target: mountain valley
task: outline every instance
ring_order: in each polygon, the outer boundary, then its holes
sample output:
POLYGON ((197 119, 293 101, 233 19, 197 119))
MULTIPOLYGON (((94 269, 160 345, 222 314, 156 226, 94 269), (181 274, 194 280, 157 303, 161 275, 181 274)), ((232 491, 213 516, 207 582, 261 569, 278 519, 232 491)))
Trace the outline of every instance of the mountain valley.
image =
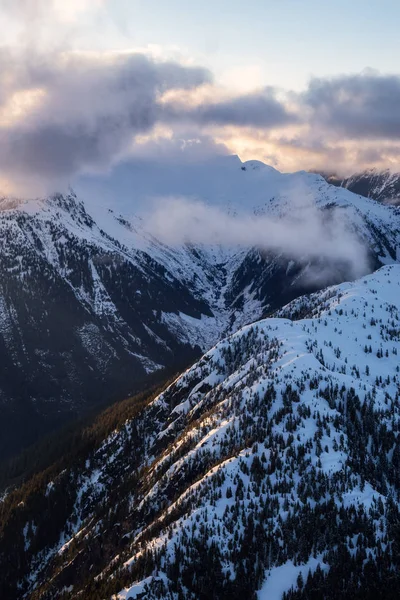
POLYGON ((12 455, 71 418, 145 388, 157 373, 176 371, 208 349, 222 337, 271 312, 301 294, 354 277, 353 267, 340 260, 247 245, 199 244, 167 245, 144 229, 146 222, 133 208, 149 201, 144 191, 153 180, 165 190, 165 196, 192 193, 234 215, 239 206, 246 205, 249 214, 276 219, 298 218, 300 223, 307 221, 310 203, 327 222, 325 235, 329 238, 329 219, 339 220, 366 248, 368 267, 359 257, 358 274, 396 261, 400 223, 399 209, 381 205, 327 184, 321 177, 303 172, 286 175, 255 161, 243 163, 232 156, 209 165, 189 166, 149 178, 146 168, 126 183, 132 185, 133 193, 113 202, 80 189, 87 199, 80 199, 73 192, 41 200, 19 202, 5 199, 1 200, 0 225, 3 242, 0 252, 0 355, 2 363, 0 374, 0 401, 2 410, 0 455, 4 458, 12 455), (293 197, 307 200, 305 207, 298 203, 293 206, 293 197))

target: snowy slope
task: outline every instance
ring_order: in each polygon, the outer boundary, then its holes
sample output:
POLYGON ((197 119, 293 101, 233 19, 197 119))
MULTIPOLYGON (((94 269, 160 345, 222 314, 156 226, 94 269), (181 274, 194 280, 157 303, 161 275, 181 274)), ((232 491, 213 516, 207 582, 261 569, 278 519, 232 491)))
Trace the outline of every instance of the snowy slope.
POLYGON ((93 405, 123 396, 143 385, 148 376, 162 368, 175 369, 217 342, 221 337, 267 314, 299 295, 349 278, 348 267, 341 261, 295 253, 255 248, 250 245, 164 244, 147 230, 145 215, 149 201, 156 197, 190 197, 219 208, 240 221, 241 210, 258 218, 303 220, 309 215, 310 207, 329 223, 333 209, 340 224, 367 247, 369 270, 395 262, 400 230, 400 209, 384 206, 327 184, 322 177, 303 172, 286 175, 256 161, 241 163, 237 157, 222 157, 210 163, 162 166, 141 164, 136 169, 120 167, 113 176, 80 181, 78 197, 74 194, 27 202, 2 199, 0 214, 0 299, 0 399, 3 417, 0 427, 0 455, 10 454, 73 413, 79 413, 93 405), (18 423, 22 427, 20 437, 8 435, 18 423))
POLYGON ((264 599, 303 598, 311 588, 321 598, 377 597, 373 589, 392 589, 395 598, 400 589, 396 578, 400 570, 396 542, 400 494, 400 371, 400 265, 389 265, 353 283, 345 283, 290 302, 273 317, 247 326, 216 345, 154 400, 86 456, 85 466, 75 466, 40 487, 34 501, 44 512, 32 512, 29 496, 18 518, 28 549, 26 571, 19 571, 19 586, 28 598, 35 586, 35 598, 58 598, 62 589, 68 598, 101 598, 186 598, 257 598, 264 599), (43 541, 47 497, 53 498, 52 510, 62 513, 50 544, 43 541), (67 493, 69 509, 59 507, 60 498, 67 493))
MULTIPOLYGON (((247 529, 240 525, 231 530, 232 522, 225 512, 234 501, 226 498, 229 486, 237 500, 238 481, 244 482, 242 509, 245 516, 258 505, 270 504, 275 491, 276 507, 268 518, 296 519, 296 513, 324 498, 334 500, 336 512, 342 508, 368 511, 391 492, 398 498, 397 475, 392 479, 380 471, 382 457, 372 445, 373 431, 368 437, 364 423, 359 427, 370 447, 364 450, 368 466, 360 464, 356 470, 349 467, 356 461, 352 425, 346 422, 354 411, 366 419, 369 409, 382 426, 393 432, 386 453, 388 459, 398 458, 397 432, 399 413, 399 330, 400 267, 389 267, 355 284, 345 284, 291 304, 281 312, 287 316, 303 314, 307 317, 295 322, 288 319, 269 319, 241 331, 227 341, 220 344, 177 382, 176 387, 190 390, 183 402, 175 406, 168 424, 159 435, 179 430, 198 417, 199 407, 208 415, 186 435, 192 439, 183 459, 178 448, 183 440, 174 443, 168 455, 168 471, 163 472, 163 460, 156 462, 154 470, 164 473, 142 502, 159 504, 171 483, 185 467, 206 455, 212 466, 203 477, 183 492, 167 510, 161 512, 161 524, 174 509, 179 514, 173 519, 178 532, 170 535, 171 525, 150 544, 150 548, 163 547, 164 570, 175 555, 174 548, 184 546, 183 557, 193 550, 189 532, 201 528, 202 521, 212 523, 208 536, 208 545, 214 540, 225 559, 220 566, 233 577, 238 574, 231 571, 232 549, 229 542, 238 530, 243 545, 247 529), (255 491, 256 471, 255 462, 266 483, 266 492, 255 491), (322 478, 323 486, 307 483, 308 477, 322 478), (281 469, 271 468, 271 462, 277 460, 276 453, 283 462, 281 469), (211 385, 211 390, 201 395, 198 390, 211 385), (232 446, 237 448, 234 458, 229 458, 232 446)), ((287 590, 295 584, 299 569, 295 569, 295 578, 290 578, 290 568, 269 565, 265 574, 264 593, 271 588, 280 571, 287 590)), ((270 526, 269 535, 283 539, 279 562, 283 565, 299 559, 299 550, 292 555, 287 552, 288 542, 275 520, 270 526)), ((311 568, 328 568, 329 561, 320 547, 319 562, 311 555, 300 562, 304 574, 311 568)), ((385 529, 384 520, 377 515, 377 538, 384 539, 385 529)), ((376 554, 376 539, 368 554, 372 557, 376 554)), ((141 532, 133 541, 134 545, 144 537, 141 532)), ((137 554, 125 564, 136 564, 137 554)), ((158 401, 162 407, 166 399, 162 397, 158 401)))
POLYGON ((332 184, 341 186, 357 194, 376 200, 385 204, 400 205, 400 174, 388 170, 380 171, 376 169, 369 169, 360 173, 356 173, 344 179, 337 178, 336 176, 326 176, 328 182, 332 184))

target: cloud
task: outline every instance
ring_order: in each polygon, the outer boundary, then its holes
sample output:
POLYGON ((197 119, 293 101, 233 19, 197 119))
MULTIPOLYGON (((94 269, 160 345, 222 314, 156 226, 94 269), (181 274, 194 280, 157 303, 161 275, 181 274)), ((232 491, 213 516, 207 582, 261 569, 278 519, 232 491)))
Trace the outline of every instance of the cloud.
POLYGON ((245 160, 256 158, 263 160, 281 170, 314 169, 335 171, 342 175, 349 175, 357 171, 373 167, 400 170, 400 82, 400 75, 385 75, 369 70, 358 74, 337 76, 332 78, 313 78, 304 92, 285 92, 283 102, 286 112, 296 118, 289 120, 281 127, 263 128, 261 122, 257 128, 248 123, 242 130, 228 126, 218 130, 217 139, 239 154, 245 160))
POLYGON ((200 95, 203 88, 217 89, 210 72, 204 68, 157 60, 143 53, 132 52, 110 53, 57 52, 52 55, 34 51, 24 52, 3 48, 0 52, 0 171, 10 179, 19 179, 22 172, 28 188, 42 180, 46 187, 61 185, 84 170, 105 168, 131 151, 135 137, 150 133, 159 125, 171 126, 179 145, 186 145, 197 139, 210 138, 212 134, 206 128, 230 126, 260 128, 267 130, 295 122, 297 118, 276 97, 274 90, 269 89, 236 97, 200 95), (184 104, 181 99, 199 90, 199 97, 195 104, 184 104), (182 129, 193 131, 191 138, 179 136, 182 129))
POLYGON ((227 126, 250 127, 266 129, 271 129, 298 122, 297 114, 289 111, 283 103, 277 99, 275 90, 270 87, 264 90, 221 100, 214 102, 206 99, 195 107, 185 107, 179 104, 166 105, 165 109, 170 119, 186 119, 203 126, 227 126))
POLYGON ((187 163, 195 163, 207 161, 212 157, 225 156, 230 154, 229 149, 222 143, 218 143, 212 135, 202 134, 197 129, 185 128, 177 130, 164 125, 158 125, 149 133, 135 137, 135 142, 129 152, 129 159, 132 160, 136 159, 150 161, 154 163, 161 162, 165 164, 177 163, 181 165, 187 163))
POLYGON ((55 49, 67 49, 75 38, 83 22, 90 22, 90 18, 96 16, 109 0, 2 0, 0 4, 0 25, 2 29, 2 45, 9 43, 29 50, 41 48, 46 52, 50 53, 55 49))
POLYGON ((62 0, 4 0, 0 12, 0 19, 5 16, 20 27, 17 45, 0 47, 0 176, 14 182, 17 191, 34 194, 62 187, 81 172, 104 169, 131 153, 148 152, 152 146, 158 153, 162 144, 165 154, 182 156, 181 149, 190 147, 192 157, 196 146, 200 154, 208 147, 211 151, 224 151, 223 143, 214 142, 212 128, 231 126, 269 129, 293 122, 297 119, 276 96, 275 91, 270 88, 242 95, 223 94, 209 70, 184 63, 177 57, 167 62, 159 50, 157 57, 148 52, 93 53, 72 51, 75 32, 73 20, 78 16, 107 6, 107 0, 76 0, 66 3, 62 0), (150 136, 161 127, 172 127, 172 136, 167 140, 142 143, 143 136, 150 136), (193 103, 184 103, 189 94, 198 99, 193 103), (210 94, 201 98, 201 93, 207 86, 210 94))
POLYGON ((0 49, 0 180, 5 178, 13 182, 16 189, 24 187, 33 194, 39 190, 63 186, 81 172, 105 169, 128 155, 155 152, 158 157, 182 159, 182 150, 197 148, 200 155, 208 149, 210 153, 228 150, 244 159, 256 158, 267 162, 282 170, 310 169, 333 170, 344 175, 369 167, 400 169, 400 74, 385 75, 371 70, 356 74, 311 79, 304 91, 296 92, 260 86, 266 76, 258 57, 247 66, 234 67, 216 82, 208 69, 193 66, 180 48, 153 45, 141 50, 102 54, 77 52, 73 50, 95 37, 94 24, 100 27, 101 35, 107 36, 118 25, 125 27, 123 10, 113 10, 109 0, 1 0, 0 23, 3 33, 3 45, 0 49), (164 128, 170 132, 162 140, 157 132, 164 128))
POLYGON ((360 74, 343 76, 327 79, 313 79, 301 99, 311 111, 311 120, 314 125, 322 127, 346 139, 352 138, 361 139, 397 139, 400 134, 400 75, 384 75, 368 71, 360 74))
MULTIPOLYGON (((219 244, 225 246, 255 247, 301 260, 305 263, 310 260, 323 262, 323 276, 327 277, 328 273, 339 268, 350 278, 357 278, 369 271, 368 259, 364 245, 347 225, 340 209, 319 210, 308 196, 299 189, 291 192, 284 214, 275 218, 268 215, 250 213, 242 210, 235 214, 229 214, 218 207, 209 205, 201 201, 184 198, 159 198, 144 220, 145 228, 157 238, 170 245, 195 244, 219 244)), ((322 274, 314 271, 309 275, 314 278, 322 274)))
POLYGON ((70 176, 82 169, 106 164, 129 147, 134 135, 150 131, 160 118, 159 96, 171 89, 186 89, 198 86, 210 80, 210 73, 203 68, 187 67, 172 62, 157 62, 142 54, 128 53, 105 55, 74 53, 60 54, 53 58, 36 55, 22 57, 3 50, 0 55, 1 73, 0 77, 1 85, 0 105, 3 109, 2 122, 0 129, 0 168, 12 174, 24 173, 28 178, 30 174, 51 180, 70 176), (10 98, 39 93, 40 99, 34 106, 20 107, 19 119, 15 120, 7 104, 10 98))
POLYGON ((363 73, 330 78, 311 79, 306 90, 300 93, 285 92, 284 99, 285 110, 296 117, 279 128, 245 127, 240 130, 228 126, 217 131, 217 139, 245 160, 256 158, 263 160, 281 170, 290 171, 301 169, 335 171, 341 175, 350 175, 355 172, 373 167, 380 169, 400 170, 400 81, 400 75, 383 75, 369 70, 363 73))
POLYGON ((397 108, 400 100, 400 77, 383 75, 369 71, 357 75, 313 79, 303 93, 279 90, 269 87, 243 93, 222 86, 207 68, 193 66, 179 60, 178 52, 171 61, 163 59, 162 49, 158 48, 156 57, 145 51, 94 53, 62 49, 64 32, 73 33, 72 21, 82 14, 106 5, 106 0, 75 0, 67 4, 60 0, 4 0, 1 11, 25 26, 27 44, 0 48, 0 180, 7 179, 19 193, 35 193, 51 191, 72 181, 80 173, 105 169, 128 156, 155 153, 157 160, 182 160, 183 153, 189 148, 191 157, 212 153, 231 152, 245 159, 258 158, 282 170, 310 169, 335 170, 344 174, 369 166, 397 167, 400 154, 400 114, 397 108), (168 136, 158 136, 160 130, 168 130, 168 136), (49 35, 54 41, 48 45, 49 35))
POLYGON ((57 18, 69 22, 75 20, 84 12, 96 10, 106 3, 106 0, 6 0, 2 0, 1 7, 1 11, 9 17, 17 19, 25 25, 30 19, 30 23, 44 19, 48 21, 57 18))
POLYGON ((37 16, 42 15, 46 10, 52 10, 54 3, 52 0, 2 0, 1 10, 8 15, 15 18, 27 17, 34 18, 37 16))
POLYGON ((368 70, 359 74, 338 76, 333 78, 315 78, 310 81, 306 90, 301 93, 268 88, 239 96, 223 96, 213 101, 210 91, 197 103, 190 98, 186 105, 175 100, 170 111, 177 121, 187 119, 203 128, 217 140, 245 160, 256 158, 263 160, 279 169, 291 171, 301 169, 334 170, 345 176, 370 167, 400 169, 400 113, 398 109, 400 102, 400 75, 385 75, 368 70))

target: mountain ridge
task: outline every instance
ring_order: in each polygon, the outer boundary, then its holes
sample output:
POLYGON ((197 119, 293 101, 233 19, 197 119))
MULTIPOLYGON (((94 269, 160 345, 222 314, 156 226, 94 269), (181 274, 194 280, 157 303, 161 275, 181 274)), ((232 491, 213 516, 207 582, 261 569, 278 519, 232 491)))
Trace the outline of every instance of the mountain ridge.
POLYGON ((217 164, 172 168, 159 180, 134 171, 130 196, 116 197, 111 209, 108 198, 85 197, 82 201, 73 193, 16 204, 3 201, 0 213, 0 230, 5 242, 0 252, 0 355, 3 365, 0 375, 0 396, 3 418, 0 428, 3 456, 11 455, 70 417, 108 400, 121 398, 146 385, 148 374, 163 368, 171 369, 211 347, 220 337, 267 314, 298 295, 346 279, 348 268, 338 262, 259 249, 251 246, 193 245, 166 245, 144 229, 144 218, 132 210, 132 198, 144 203, 154 192, 152 185, 162 188, 167 195, 190 189, 204 199, 234 213, 244 201, 255 218, 285 218, 286 213, 304 220, 301 201, 293 210, 291 202, 294 190, 329 221, 332 206, 368 248, 371 269, 396 260, 400 216, 396 208, 383 206, 328 185, 322 178, 303 172, 287 176, 260 164, 221 159, 217 164), (13 428, 19 426, 20 436, 12 435, 13 428))
POLYGON ((390 169, 380 170, 376 168, 371 168, 344 178, 339 177, 335 174, 321 173, 327 182, 333 185, 345 188, 357 194, 376 200, 385 204, 395 205, 396 206, 400 204, 400 174, 396 172, 392 172, 390 169))
POLYGON ((345 283, 293 301, 270 318, 248 326, 220 342, 155 398, 149 398, 133 418, 128 418, 66 470, 42 477, 23 495, 17 490, 4 499, 1 508, 0 561, 13 552, 3 594, 13 599, 12 581, 19 582, 19 597, 35 600, 60 597, 71 600, 83 594, 85 598, 190 598, 297 598, 395 598, 400 586, 396 533, 400 492, 400 380, 398 358, 400 347, 400 265, 390 265, 353 283, 345 283), (48 530, 48 510, 52 515, 52 529, 48 530), (23 564, 18 558, 18 552, 25 554, 23 564))

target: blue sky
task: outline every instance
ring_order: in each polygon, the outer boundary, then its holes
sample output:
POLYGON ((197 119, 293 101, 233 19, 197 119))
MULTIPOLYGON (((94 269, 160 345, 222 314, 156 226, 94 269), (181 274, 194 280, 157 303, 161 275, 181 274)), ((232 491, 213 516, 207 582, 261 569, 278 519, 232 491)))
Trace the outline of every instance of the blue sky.
POLYGON ((329 2, 322 0, 255 0, 247 2, 236 0, 204 0, 198 3, 181 0, 149 0, 145 3, 132 0, 116 0, 108 5, 107 12, 115 26, 109 28, 109 38, 103 36, 95 42, 104 47, 144 46, 151 43, 166 47, 176 46, 208 66, 219 76, 239 66, 258 66, 262 76, 261 84, 297 88, 304 86, 310 77, 358 72, 368 67, 385 72, 397 72, 400 53, 400 37, 398 33, 400 18, 400 2, 393 0, 337 0, 329 2))

